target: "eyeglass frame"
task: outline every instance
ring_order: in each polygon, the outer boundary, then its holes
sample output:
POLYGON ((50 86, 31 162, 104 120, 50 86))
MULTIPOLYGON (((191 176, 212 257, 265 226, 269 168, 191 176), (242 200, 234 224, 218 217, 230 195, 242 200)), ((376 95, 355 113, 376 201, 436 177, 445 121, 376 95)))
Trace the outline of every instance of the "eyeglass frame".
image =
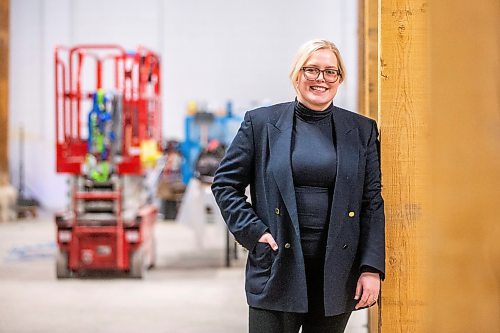
POLYGON ((321 70, 318 68, 311 66, 305 66, 300 69, 303 71, 304 78, 309 81, 314 81, 318 79, 321 73, 323 76, 323 78, 325 82, 330 83, 336 83, 342 76, 342 75, 341 71, 337 69, 327 68, 323 70, 321 70), (337 75, 335 80, 333 81, 327 81, 324 72, 328 70, 330 70, 335 71, 337 75), (314 69, 318 71, 316 78, 312 79, 307 78, 305 73, 305 69, 314 69))

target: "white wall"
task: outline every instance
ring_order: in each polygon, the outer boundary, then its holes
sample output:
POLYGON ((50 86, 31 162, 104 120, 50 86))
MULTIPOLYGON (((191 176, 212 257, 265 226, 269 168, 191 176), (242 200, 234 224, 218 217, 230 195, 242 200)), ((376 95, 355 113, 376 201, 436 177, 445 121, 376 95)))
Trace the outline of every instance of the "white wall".
POLYGON ((228 99, 232 100, 236 110, 241 112, 262 101, 274 103, 294 99, 294 92, 288 81, 288 74, 293 55, 301 44, 310 38, 321 37, 334 41, 342 52, 347 65, 348 77, 335 100, 335 104, 355 111, 357 98, 357 1, 331 0, 232 0, 169 0, 11 0, 11 20, 9 120, 10 132, 9 155, 13 184, 18 184, 18 127, 24 123, 26 132, 25 165, 26 184, 30 193, 40 200, 46 209, 62 209, 66 202, 65 176, 55 174, 53 46, 58 45, 73 45, 79 43, 116 43, 130 49, 143 45, 160 53, 162 57, 164 133, 166 137, 183 139, 185 105, 190 99, 205 103, 211 108, 223 107, 228 99))

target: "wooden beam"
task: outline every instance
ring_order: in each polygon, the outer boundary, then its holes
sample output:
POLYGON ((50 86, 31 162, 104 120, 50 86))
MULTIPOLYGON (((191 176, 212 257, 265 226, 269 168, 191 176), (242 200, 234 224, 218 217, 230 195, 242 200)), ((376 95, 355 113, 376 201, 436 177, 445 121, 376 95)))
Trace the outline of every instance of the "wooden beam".
POLYGON ((500 332, 500 106, 500 22, 499 18, 500 4, 499 0, 483 0, 479 1, 456 1, 451 5, 445 1, 432 2, 430 19, 431 43, 429 49, 432 90, 431 100, 433 145, 434 195, 433 223, 429 225, 429 233, 432 237, 429 260, 431 267, 428 272, 431 299, 429 315, 431 332, 500 332))
MULTIPOLYGON (((378 104, 379 58, 379 31, 378 22, 379 18, 378 11, 379 7, 378 0, 358 0, 358 37, 359 37, 358 50, 358 112, 378 121, 378 104)), ((371 333, 379 332, 380 316, 380 309, 377 304, 368 310, 368 326, 371 333)))
POLYGON ((429 117, 428 98, 428 47, 427 30, 428 12, 425 0, 380 0, 380 64, 379 107, 378 116, 380 129, 383 193, 385 201, 386 221, 387 278, 383 284, 380 303, 381 313, 379 332, 426 332, 423 328, 423 315, 425 302, 423 280, 423 232, 429 196, 427 183, 429 179, 428 134, 429 117))
POLYGON ((8 75, 9 69, 9 0, 0 0, 0 182, 4 183, 8 181, 8 90, 9 79, 8 75))
POLYGON ((358 0, 359 21, 358 32, 359 36, 358 75, 359 88, 358 97, 358 112, 374 119, 378 119, 378 106, 379 52, 378 44, 379 40, 378 17, 378 0, 358 0))
POLYGON ((426 1, 408 0, 380 0, 380 63, 378 120, 381 129, 383 192, 386 202, 387 230, 387 278, 382 289, 380 323, 370 326, 370 332, 500 332, 500 225, 498 216, 500 175, 500 74, 499 70, 500 46, 499 2, 495 0, 477 2, 457 1, 451 6, 445 2, 435 2, 428 9, 426 1))

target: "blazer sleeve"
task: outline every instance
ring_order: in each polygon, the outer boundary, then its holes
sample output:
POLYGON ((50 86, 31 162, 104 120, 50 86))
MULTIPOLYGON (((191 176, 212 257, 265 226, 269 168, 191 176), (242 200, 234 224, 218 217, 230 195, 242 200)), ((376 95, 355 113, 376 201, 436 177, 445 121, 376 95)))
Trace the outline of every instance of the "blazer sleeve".
POLYGON ((252 122, 248 111, 236 135, 228 149, 217 170, 214 177, 214 181, 211 188, 224 219, 230 231, 238 242, 250 251, 254 248, 259 239, 268 229, 268 228, 255 212, 252 206, 247 200, 245 193, 246 187, 251 183, 254 176, 254 142, 252 122))
POLYGON ((364 266, 369 266, 379 271, 382 279, 385 279, 385 225, 384 202, 381 193, 380 145, 378 137, 378 131, 376 122, 372 120, 372 126, 367 148, 366 163, 360 219, 360 240, 361 256, 360 269, 364 266))

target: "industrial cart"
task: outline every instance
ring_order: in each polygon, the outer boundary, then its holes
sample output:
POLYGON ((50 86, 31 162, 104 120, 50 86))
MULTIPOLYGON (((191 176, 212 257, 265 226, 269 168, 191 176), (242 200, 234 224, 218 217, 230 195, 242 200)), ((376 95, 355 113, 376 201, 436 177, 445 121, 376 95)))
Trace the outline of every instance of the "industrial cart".
POLYGON ((58 252, 56 260, 56 278, 67 278, 84 271, 99 270, 116 270, 126 272, 133 278, 142 278, 146 269, 154 266, 156 257, 154 231, 157 209, 151 202, 151 194, 145 182, 148 173, 154 165, 161 149, 160 74, 160 60, 155 53, 143 47, 131 52, 115 45, 81 45, 70 48, 55 47, 55 77, 56 163, 57 173, 69 174, 68 208, 63 212, 56 214, 58 252))

